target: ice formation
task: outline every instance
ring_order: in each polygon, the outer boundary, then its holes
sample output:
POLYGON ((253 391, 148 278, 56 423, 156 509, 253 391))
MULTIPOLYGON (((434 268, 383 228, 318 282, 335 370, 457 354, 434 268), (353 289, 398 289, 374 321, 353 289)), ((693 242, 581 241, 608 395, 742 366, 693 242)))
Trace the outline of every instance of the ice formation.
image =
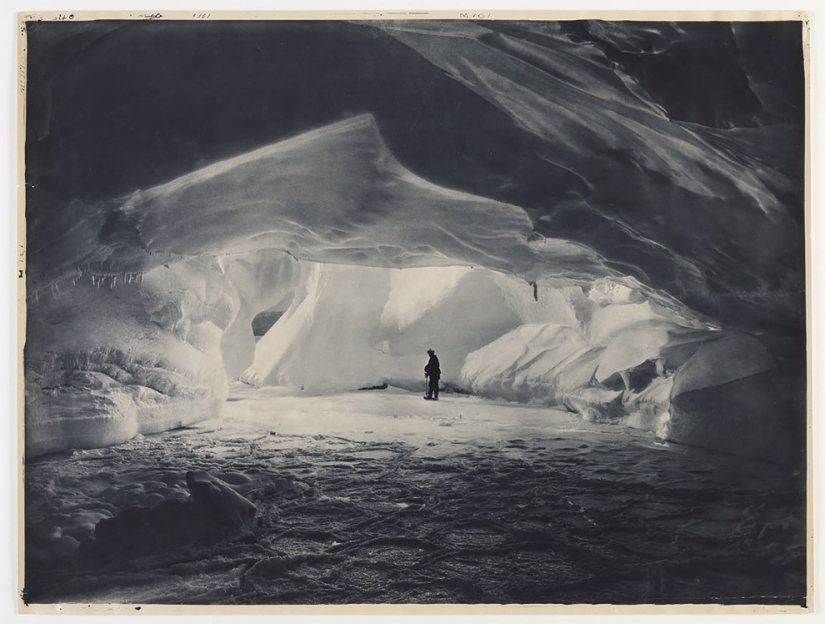
POLYGON ((537 286, 536 291, 522 279, 481 268, 393 269, 315 264, 308 270, 290 308, 257 344, 254 363, 240 377, 251 384, 286 386, 299 393, 324 394, 385 383, 414 390, 421 388, 425 348, 437 344, 445 386, 484 396, 564 407, 592 421, 619 423, 651 431, 668 440, 779 461, 791 454, 792 438, 780 408, 772 411, 770 400, 761 407, 750 389, 742 398, 736 382, 759 386, 765 374, 775 374, 776 365, 768 349, 751 335, 720 330, 681 309, 682 314, 646 300, 627 285, 610 280, 597 283, 587 296, 580 286, 537 286), (758 433, 736 434, 737 427, 751 432, 772 431, 770 441, 758 433))
MULTIPOLYGON (((566 24, 390 22, 377 25, 364 45, 387 45, 425 79, 475 112, 459 137, 447 125, 420 132, 379 97, 354 108, 377 114, 321 114, 295 105, 299 131, 264 144, 224 139, 209 162, 193 162, 188 146, 173 167, 163 149, 104 145, 87 153, 72 141, 122 117, 88 116, 83 82, 93 71, 51 85, 54 111, 70 106, 80 117, 54 115, 46 126, 32 121, 27 255, 26 454, 105 445, 219 416, 229 380, 289 387, 293 392, 326 393, 386 383, 420 390, 426 348, 436 348, 442 363, 444 384, 486 396, 562 406, 585 417, 649 429, 669 440, 780 461, 798 461, 804 450, 804 272, 798 121, 795 103, 771 97, 771 68, 747 70, 757 93, 746 103, 750 121, 719 103, 720 124, 689 118, 691 107, 645 83, 645 73, 615 60, 623 54, 675 55, 662 41, 674 36, 689 51, 703 40, 691 26, 644 29, 596 23, 566 24), (97 177, 106 193, 79 192, 69 174, 86 178, 62 151, 71 147, 90 161, 114 159, 139 173, 97 177), (257 314, 274 310, 284 314, 257 344, 250 325, 257 314)), ((144 102, 150 121, 165 113, 162 99, 144 102)), ((303 93, 272 80, 286 99, 303 93)), ((743 25, 724 35, 751 42, 743 25)), ((323 100, 336 90, 311 91, 323 100)), ((395 69, 380 80, 396 81, 395 69)))

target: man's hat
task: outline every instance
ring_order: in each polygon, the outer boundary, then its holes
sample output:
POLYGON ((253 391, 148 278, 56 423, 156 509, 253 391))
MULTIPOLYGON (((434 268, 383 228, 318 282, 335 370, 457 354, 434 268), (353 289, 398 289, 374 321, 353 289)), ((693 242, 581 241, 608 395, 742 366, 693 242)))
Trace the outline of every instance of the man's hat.
POLYGON ((434 350, 432 349, 428 349, 427 352, 429 354, 434 354, 434 350))

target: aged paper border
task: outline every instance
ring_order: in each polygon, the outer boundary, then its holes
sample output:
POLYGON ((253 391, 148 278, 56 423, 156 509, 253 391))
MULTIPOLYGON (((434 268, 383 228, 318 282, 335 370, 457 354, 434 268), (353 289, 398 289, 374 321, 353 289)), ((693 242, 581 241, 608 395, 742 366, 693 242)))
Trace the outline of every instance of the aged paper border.
POLYGON ((24 500, 23 479, 24 417, 23 346, 25 342, 26 302, 25 269, 25 197, 23 192, 25 177, 26 21, 88 21, 101 19, 202 21, 192 9, 169 11, 139 9, 88 11, 27 11, 16 14, 16 62, 14 74, 17 110, 16 154, 17 238, 15 249, 17 285, 16 399, 17 403, 16 439, 17 497, 17 575, 18 611, 25 614, 108 615, 134 614, 157 615, 419 615, 488 615, 683 614, 810 614, 814 609, 814 492, 813 387, 812 258, 811 228, 812 218, 811 43, 810 15, 805 11, 762 10, 666 11, 657 10, 511 11, 484 9, 479 10, 403 10, 243 11, 205 10, 210 20, 330 20, 417 20, 434 19, 469 20, 543 19, 564 20, 579 19, 713 21, 799 21, 803 31, 804 68, 806 79, 806 141, 805 182, 807 341, 808 362, 807 481, 807 571, 808 607, 773 605, 543 605, 397 605, 263 606, 208 606, 81 604, 26 605, 20 597, 24 575, 24 500))

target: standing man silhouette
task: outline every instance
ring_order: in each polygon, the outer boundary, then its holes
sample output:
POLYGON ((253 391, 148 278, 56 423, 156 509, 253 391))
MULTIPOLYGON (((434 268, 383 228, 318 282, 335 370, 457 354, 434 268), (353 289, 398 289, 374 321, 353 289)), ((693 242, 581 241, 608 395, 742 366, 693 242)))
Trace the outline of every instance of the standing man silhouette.
POLYGON ((425 375, 428 379, 427 394, 424 398, 428 400, 438 400, 439 388, 439 382, 441 374, 440 365, 439 361, 433 349, 429 349, 427 352, 429 356, 429 360, 424 369, 425 375))

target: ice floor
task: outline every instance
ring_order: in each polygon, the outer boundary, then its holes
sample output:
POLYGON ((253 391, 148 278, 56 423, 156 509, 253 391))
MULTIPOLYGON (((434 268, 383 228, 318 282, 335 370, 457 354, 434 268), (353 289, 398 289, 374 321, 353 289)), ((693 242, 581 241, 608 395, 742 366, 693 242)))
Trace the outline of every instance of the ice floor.
POLYGON ((801 603, 805 594, 804 476, 770 465, 681 446, 660 444, 651 434, 617 426, 588 423, 562 411, 446 394, 437 402, 422 401, 421 395, 391 389, 320 397, 279 396, 278 390, 234 385, 221 420, 101 449, 44 457, 26 464, 26 600, 37 603, 296 604, 400 603, 801 603), (213 540, 187 541, 160 549, 126 540, 122 549, 92 556, 77 545, 94 535, 95 523, 135 506, 151 507, 168 499, 188 497, 184 476, 188 470, 204 471, 226 482, 258 506, 255 518, 245 530, 213 540))

